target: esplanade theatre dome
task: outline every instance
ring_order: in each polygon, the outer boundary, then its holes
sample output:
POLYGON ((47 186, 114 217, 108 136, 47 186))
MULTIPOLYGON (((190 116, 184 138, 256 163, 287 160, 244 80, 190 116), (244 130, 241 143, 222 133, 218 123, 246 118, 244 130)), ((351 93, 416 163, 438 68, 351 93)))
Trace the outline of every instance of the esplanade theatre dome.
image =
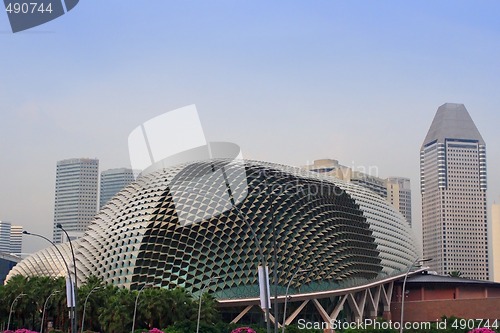
MULTIPOLYGON (((147 284, 167 288, 181 286, 196 295, 211 280, 208 289, 217 299, 235 299, 259 296, 258 267, 262 261, 268 264, 271 280, 276 270, 280 295, 284 295, 286 286, 296 271, 302 269, 308 271, 294 278, 290 293, 311 293, 360 286, 404 273, 417 257, 416 245, 408 223, 385 199, 365 188, 329 177, 295 168, 275 164, 241 160, 212 159, 163 168, 158 166, 149 170, 115 196, 96 216, 83 237, 74 242, 78 280, 83 281, 90 275, 102 277, 105 282, 135 290, 147 284)), ((50 247, 36 253, 22 261, 11 271, 7 279, 17 274, 28 276, 41 275, 66 276, 66 269, 58 251, 50 247)), ((59 250, 69 264, 73 262, 67 244, 59 244, 59 250)))

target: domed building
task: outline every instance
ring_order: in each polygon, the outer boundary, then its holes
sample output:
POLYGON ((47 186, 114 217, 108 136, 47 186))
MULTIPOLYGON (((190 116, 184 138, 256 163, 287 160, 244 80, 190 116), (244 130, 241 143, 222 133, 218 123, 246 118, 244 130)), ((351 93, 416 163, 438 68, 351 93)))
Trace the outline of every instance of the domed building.
MULTIPOLYGON (((276 284, 280 298, 284 298, 286 287, 296 272, 301 271, 292 281, 289 294, 304 297, 361 287, 402 276, 417 258, 417 249, 410 227, 401 214, 380 196, 358 185, 348 184, 334 178, 296 168, 269 163, 241 160, 212 159, 207 161, 191 162, 167 168, 157 166, 146 171, 134 182, 117 194, 97 215, 83 237, 73 242, 79 281, 83 281, 92 274, 102 278, 105 282, 126 288, 138 289, 147 284, 167 288, 181 286, 197 296, 205 286, 223 305, 235 302, 253 302, 259 297, 258 266, 264 263, 269 267, 271 284, 276 284)), ((53 247, 46 248, 25 259, 12 270, 7 279, 17 274, 28 276, 39 275, 66 276, 66 269, 60 255, 65 256, 68 263, 72 262, 67 244, 59 244, 60 253, 53 247)))

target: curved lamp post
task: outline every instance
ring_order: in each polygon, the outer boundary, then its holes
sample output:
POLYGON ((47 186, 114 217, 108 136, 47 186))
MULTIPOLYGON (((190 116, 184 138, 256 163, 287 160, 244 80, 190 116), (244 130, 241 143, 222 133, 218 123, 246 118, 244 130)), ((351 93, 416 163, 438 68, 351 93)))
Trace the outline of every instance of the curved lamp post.
POLYGON ((286 332, 285 331, 286 321, 286 313, 288 297, 289 297, 288 294, 289 288, 291 284, 296 276, 298 274, 302 275, 303 274, 311 271, 311 269, 305 269, 301 270, 299 269, 295 271, 290 280, 287 286, 285 294, 284 312, 283 314, 282 333, 286 332))
POLYGON ((139 291, 136 297, 134 309, 133 321, 132 325, 132 329, 131 333, 134 333, 136 317, 138 301, 139 297, 141 293, 145 288, 145 287, 149 286, 149 284, 145 284, 139 291))
MULTIPOLYGON (((81 333, 83 333, 84 329, 84 324, 86 309, 86 305, 89 298, 92 293, 96 290, 102 289, 100 288, 102 287, 98 285, 94 287, 93 287, 86 297, 84 304, 82 317, 81 328, 81 333)), ((40 333, 42 333, 41 331, 40 333)))
POLYGON ((27 294, 22 293, 17 296, 16 297, 12 303, 10 309, 8 321, 7 327, 7 331, 11 330, 10 329, 10 325, 11 317, 13 310, 13 308, 15 304, 19 298, 26 295, 27 294))
POLYGON ((216 277, 211 277, 204 286, 201 291, 200 297, 199 300, 199 306, 197 318, 197 324, 196 333, 200 332, 199 331, 199 327, 200 323, 201 312, 202 298, 205 290, 212 281, 216 281, 221 277, 217 276, 214 276, 216 277))
POLYGON ((418 262, 424 263, 422 262, 427 262, 432 260, 432 258, 428 258, 424 259, 416 258, 414 262, 413 262, 411 266, 409 266, 404 278, 402 289, 401 304, 400 325, 400 333, 404 332, 403 331, 404 307, 405 295, 406 282, 410 271, 418 262))
MULTIPOLYGON (((74 286, 72 281, 71 272, 67 263, 63 255, 60 250, 53 241, 42 235, 28 232, 29 231, 24 230, 22 234, 29 235, 41 238, 52 244, 55 249, 56 249, 63 261, 65 265, 67 271, 69 282, 71 286, 74 286)), ((72 333, 76 333, 76 312, 74 307, 70 307, 71 330, 72 333)), ((71 292, 69 296, 70 302, 71 306, 72 305, 76 304, 76 300, 73 298, 76 297, 75 292, 71 292)), ((76 280, 76 275, 75 278, 76 280)))
POLYGON ((73 302, 74 308, 74 332, 77 332, 77 296, 78 292, 77 279, 77 275, 76 260, 74 250, 72 244, 71 238, 69 236, 67 232, 63 227, 61 223, 57 223, 55 228, 61 229, 65 234, 69 242, 72 255, 74 274, 74 304, 73 302))
POLYGON ((60 292, 59 290, 55 290, 47 297, 45 302, 44 303, 44 304, 41 321, 40 332, 41 333, 43 333, 43 331, 45 316, 46 308, 49 300, 52 296, 60 292))

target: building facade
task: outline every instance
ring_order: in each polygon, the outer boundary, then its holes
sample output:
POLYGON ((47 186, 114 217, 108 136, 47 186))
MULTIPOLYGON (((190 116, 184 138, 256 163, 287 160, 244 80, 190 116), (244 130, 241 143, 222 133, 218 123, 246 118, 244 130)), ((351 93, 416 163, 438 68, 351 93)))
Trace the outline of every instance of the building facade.
MULTIPOLYGON (((349 183, 354 183, 369 189, 389 201, 405 218, 410 226, 412 221, 411 198, 411 184, 409 178, 393 177, 385 179, 371 174, 370 168, 365 169, 365 173, 340 164, 337 160, 329 159, 322 159, 320 160, 315 160, 313 164, 302 167, 303 169, 340 179, 349 183)), ((376 168, 374 171, 379 172, 376 168)))
POLYGON ((492 243, 492 254, 493 276, 493 280, 496 282, 500 282, 500 204, 494 203, 492 206, 491 222, 492 228, 492 235, 491 239, 492 243))
POLYGON ((124 168, 117 168, 115 169, 111 169, 101 172, 100 191, 99 204, 99 208, 101 208, 115 195, 126 186, 135 180, 134 173, 132 169, 124 168))
MULTIPOLYGON (((83 236, 72 244, 77 250, 78 278, 83 280, 92 274, 102 278, 106 282, 136 290, 146 283, 168 288, 180 286, 197 295, 212 276, 221 276, 219 280, 210 285, 211 292, 219 299, 242 299, 259 296, 257 268, 259 264, 260 248, 271 263, 270 270, 276 270, 278 293, 283 296, 287 284, 297 269, 309 269, 308 274, 297 276, 290 293, 316 293, 362 285, 403 274, 418 256, 412 231, 402 217, 385 199, 361 186, 350 184, 300 169, 259 162, 245 161, 243 173, 238 172, 243 164, 229 164, 223 160, 213 160, 208 162, 196 162, 142 174, 137 180, 118 193, 98 214, 83 236), (193 219, 197 216, 204 216, 198 223, 181 224, 182 211, 193 219), (236 193, 245 194, 237 205, 228 205, 228 199, 236 193), (233 184, 232 191, 226 192, 226 178, 233 184), (277 240, 276 252, 273 252, 273 232, 277 240)), ((10 275, 57 275, 64 271, 57 251, 51 247, 35 253, 16 266, 10 275)), ((63 254, 68 255, 67 243, 57 245, 63 254)))
POLYGON ((422 207, 423 254, 425 258, 433 258, 429 266, 439 274, 448 274, 454 271, 460 271, 463 277, 485 280, 489 279, 487 206, 486 195, 487 186, 486 175, 486 148, 485 143, 468 112, 463 104, 447 103, 439 107, 421 148, 420 157, 422 207))
POLYGON ((16 255, 21 255, 22 252, 23 228, 22 226, 12 226, 11 229, 11 252, 9 253, 12 253, 16 255))
POLYGON ((387 190, 387 199, 395 208, 399 210, 408 222, 411 227, 412 224, 412 209, 411 190, 411 186, 410 179, 406 178, 395 177, 391 177, 386 180, 387 190))
POLYGON ((53 240, 56 244, 65 241, 63 233, 60 229, 56 227, 59 222, 73 240, 82 236, 88 225, 93 220, 98 208, 98 186, 99 176, 98 169, 99 163, 97 159, 80 158, 68 159, 57 162, 55 193, 54 220, 53 240))
POLYGON ((4 221, 0 221, 0 252, 6 254, 11 254, 20 255, 22 252, 22 236, 23 226, 14 226, 9 222, 4 221))
POLYGON ((0 221, 0 252, 7 253, 11 253, 11 227, 12 227, 10 222, 0 221))

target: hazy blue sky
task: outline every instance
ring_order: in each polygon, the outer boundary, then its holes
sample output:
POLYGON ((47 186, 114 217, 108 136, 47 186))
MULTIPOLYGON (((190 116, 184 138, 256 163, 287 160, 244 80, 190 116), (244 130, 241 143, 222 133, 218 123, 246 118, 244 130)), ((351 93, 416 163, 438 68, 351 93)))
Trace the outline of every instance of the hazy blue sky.
MULTIPOLYGON (((464 103, 487 143, 490 199, 500 198, 500 93, 500 2, 496 1, 256 1, 82 0, 73 11, 47 24, 22 33, 11 34, 6 13, 0 13, 0 218, 52 237, 55 168, 57 160, 74 157, 98 157, 102 169, 128 166, 127 137, 132 128, 157 115, 190 104, 196 104, 209 141, 231 141, 239 144, 248 158, 298 165, 320 158, 335 158, 347 166, 377 166, 380 176, 405 176, 411 178, 414 196, 414 220, 420 221, 419 149, 438 107, 445 102, 464 103)), ((26 238, 24 251, 32 251, 46 245, 26 238)))

